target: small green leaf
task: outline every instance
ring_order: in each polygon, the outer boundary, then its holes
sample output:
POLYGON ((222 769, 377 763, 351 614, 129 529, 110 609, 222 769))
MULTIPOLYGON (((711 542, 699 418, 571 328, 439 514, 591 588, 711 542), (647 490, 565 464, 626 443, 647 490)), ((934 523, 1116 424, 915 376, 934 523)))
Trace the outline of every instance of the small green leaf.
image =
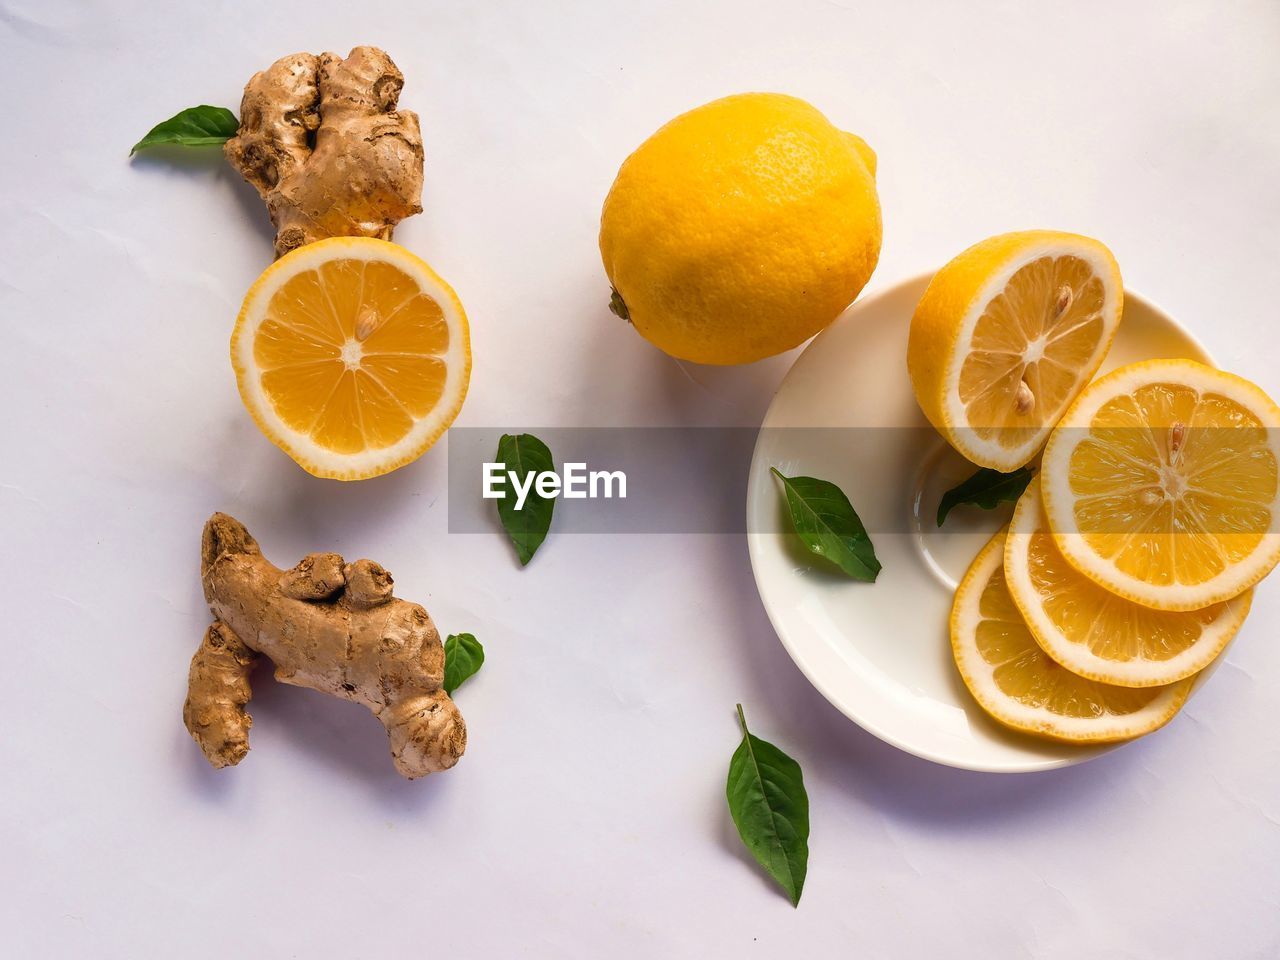
POLYGON ((449 636, 444 643, 445 663, 443 686, 446 693, 451 695, 460 686, 480 669, 484 661, 484 650, 478 640, 470 632, 449 636))
POLYGON ((988 510, 995 509, 1000 502, 1016 502, 1028 485, 1035 471, 1025 466, 1009 473, 1004 473, 988 468, 982 468, 966 480, 946 492, 941 499, 937 513, 937 526, 941 527, 950 511, 956 506, 963 504, 972 504, 988 510))
MULTIPOLYGON (((515 546, 521 565, 526 565, 543 542, 550 527, 555 500, 539 495, 534 486, 530 486, 522 508, 516 510, 517 494, 509 482, 504 485, 502 496, 497 499, 497 507, 502 525, 515 546)), ((523 486, 529 476, 554 471, 554 461, 547 445, 531 434, 504 435, 499 440, 497 462, 503 464, 505 473, 514 474, 523 486)))
POLYGON ((737 711, 744 737, 731 758, 726 789, 729 810, 743 842, 762 867, 778 882, 794 905, 798 905, 807 872, 809 825, 809 803, 799 764, 775 746, 750 734, 747 727, 742 706, 738 703, 737 711))
POLYGON ((772 473, 782 481, 790 517, 797 534, 810 551, 833 562, 852 578, 870 582, 874 581, 881 569, 871 541, 859 517, 848 499, 838 486, 827 481, 808 477, 786 477, 775 468, 771 468, 772 473))
POLYGON ((160 144, 174 144, 190 146, 221 144, 235 136, 239 125, 236 115, 228 108, 200 105, 182 111, 171 118, 153 127, 130 151, 131 155, 141 149, 160 144))

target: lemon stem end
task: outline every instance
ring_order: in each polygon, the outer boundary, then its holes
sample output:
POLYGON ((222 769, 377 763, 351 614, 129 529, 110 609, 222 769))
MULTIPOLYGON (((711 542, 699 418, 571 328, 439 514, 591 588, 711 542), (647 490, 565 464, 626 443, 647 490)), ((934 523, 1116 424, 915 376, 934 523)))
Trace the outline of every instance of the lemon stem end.
POLYGON ((617 316, 622 319, 630 322, 630 318, 629 311, 623 299, 616 289, 611 289, 611 297, 609 305, 609 309, 617 316))

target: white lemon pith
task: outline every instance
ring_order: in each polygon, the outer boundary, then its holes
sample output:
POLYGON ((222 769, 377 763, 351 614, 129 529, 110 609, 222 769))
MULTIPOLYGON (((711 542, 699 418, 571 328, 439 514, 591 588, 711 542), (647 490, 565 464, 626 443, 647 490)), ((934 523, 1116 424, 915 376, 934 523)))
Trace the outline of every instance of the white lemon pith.
POLYGON ((1086 237, 1051 231, 1031 231, 994 237, 970 248, 941 269, 931 281, 913 316, 908 347, 908 370, 918 402, 927 418, 959 452, 978 465, 1007 472, 1026 464, 1038 453, 1054 424, 1102 363, 1122 316, 1123 290, 1118 266, 1105 245, 1086 237))
POLYGON ((1195 610, 1235 597, 1259 581, 1280 559, 1280 410, 1260 388, 1238 377, 1189 360, 1151 360, 1124 366, 1090 385, 1066 413, 1048 442, 1042 463, 1042 490, 1048 525, 1062 554, 1075 569, 1115 594, 1160 610, 1195 610))
POLYGON ((1187 697, 1192 680, 1188 679, 1167 686, 1136 689, 1103 684, 1077 676, 1054 661, 1038 646, 1007 589, 1003 566, 1006 533, 1002 530, 979 553, 957 589, 950 624, 953 657, 963 680, 981 707, 998 722, 1017 730, 1067 742, 1103 742, 1129 739, 1155 730, 1172 718, 1187 697))
POLYGON ((424 262, 395 243, 367 238, 334 238, 302 246, 268 268, 248 292, 232 336, 231 353, 241 397, 261 430, 308 472, 321 477, 352 480, 384 474, 417 458, 436 441, 456 416, 466 395, 471 363, 468 322, 455 292, 424 262))
POLYGON ((1061 555, 1048 528, 1038 482, 1033 482, 1019 501, 1010 524, 1004 556, 1004 574, 1011 594, 1039 646, 1062 666, 1083 677, 1115 685, 1138 687, 1165 685, 1196 674, 1214 660, 1234 636, 1248 613, 1253 591, 1198 611, 1156 611, 1111 593, 1074 569, 1061 555))

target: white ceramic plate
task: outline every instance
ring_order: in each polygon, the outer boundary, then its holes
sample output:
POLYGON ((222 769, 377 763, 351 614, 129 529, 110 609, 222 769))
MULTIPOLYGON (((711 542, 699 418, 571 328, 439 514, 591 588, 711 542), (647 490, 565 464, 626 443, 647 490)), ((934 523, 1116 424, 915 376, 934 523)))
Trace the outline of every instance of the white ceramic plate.
MULTIPOLYGON (((1009 731, 989 719, 973 700, 954 669, 947 628, 954 586, 982 545, 1008 519, 1012 507, 992 512, 966 507, 955 509, 940 532, 934 520, 940 495, 976 469, 957 454, 927 425, 915 402, 905 367, 909 319, 930 278, 923 275, 856 304, 806 348, 782 383, 766 415, 753 455, 747 499, 747 529, 753 571, 766 611, 785 648, 816 688, 852 720, 882 739, 920 757, 961 768, 1006 772, 1034 771, 1081 762, 1113 747, 1078 747, 1044 741, 1009 731), (814 476, 834 482, 845 491, 869 531, 883 569, 874 585, 851 581, 800 548, 788 536, 781 493, 770 466, 788 475, 814 476)), ((1205 349, 1163 312, 1126 290, 1123 320, 1102 371, 1147 357, 1185 357, 1211 363, 1205 349)))

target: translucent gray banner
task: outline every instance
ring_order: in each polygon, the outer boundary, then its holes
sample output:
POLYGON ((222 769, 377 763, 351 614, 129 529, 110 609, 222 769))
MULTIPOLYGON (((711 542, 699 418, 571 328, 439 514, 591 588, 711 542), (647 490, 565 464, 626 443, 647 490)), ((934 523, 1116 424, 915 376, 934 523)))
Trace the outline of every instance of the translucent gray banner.
MULTIPOLYGON (((550 448, 558 475, 553 527, 557 534, 712 533, 749 533, 747 495, 754 450, 760 449, 755 482, 781 503, 782 492, 769 467, 791 476, 810 476, 835 483, 849 498, 870 533, 912 533, 931 526, 943 493, 977 472, 929 427, 878 428, 454 428, 449 432, 449 532, 490 533, 499 530, 496 500, 484 497, 487 482, 491 492, 518 498, 512 479, 496 468, 499 439, 504 434, 532 433, 550 448)), ((1088 492, 1096 509, 1083 515, 1094 533, 1127 533, 1144 524, 1168 522, 1167 533, 1194 527, 1212 533, 1260 534, 1280 530, 1264 505, 1274 491, 1277 462, 1274 444, 1259 429, 1203 428, 1181 432, 1171 453, 1165 435, 1145 429, 1114 429, 1103 438, 1108 445, 1093 452, 1095 475, 1088 492), (1143 450, 1149 451, 1150 463, 1141 463, 1143 450)), ((958 516, 978 508, 960 504, 958 516)), ((777 529, 773 516, 760 526, 777 529)))

